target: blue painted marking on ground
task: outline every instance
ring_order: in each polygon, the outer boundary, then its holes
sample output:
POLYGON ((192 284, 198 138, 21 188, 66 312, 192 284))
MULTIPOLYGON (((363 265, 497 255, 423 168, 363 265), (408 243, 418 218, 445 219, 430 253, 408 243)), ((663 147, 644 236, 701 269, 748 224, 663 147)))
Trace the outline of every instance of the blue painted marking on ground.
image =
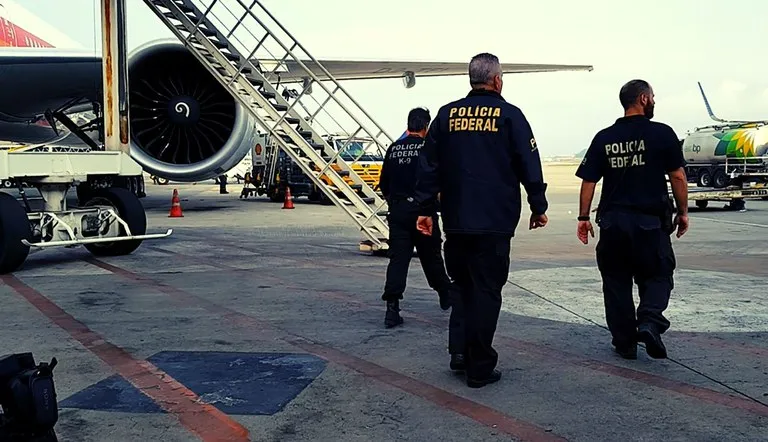
POLYGON ((216 352, 160 352, 147 360, 152 363, 194 392, 206 402, 215 406, 224 413, 239 415, 271 415, 281 410, 312 382, 325 368, 325 361, 315 356, 303 354, 216 352))
MULTIPOLYGON (((243 415, 271 415, 281 410, 309 385, 325 368, 325 361, 312 355, 275 353, 197 352, 160 352, 147 360, 152 363, 201 397, 203 401, 215 406, 224 413, 243 415)), ((160 407, 121 376, 113 375, 59 402, 60 408, 73 408, 134 413, 165 413, 160 407)))
POLYGON ((120 375, 113 375, 59 402, 59 408, 73 408, 106 411, 138 413, 162 413, 166 412, 150 398, 142 393, 120 375))

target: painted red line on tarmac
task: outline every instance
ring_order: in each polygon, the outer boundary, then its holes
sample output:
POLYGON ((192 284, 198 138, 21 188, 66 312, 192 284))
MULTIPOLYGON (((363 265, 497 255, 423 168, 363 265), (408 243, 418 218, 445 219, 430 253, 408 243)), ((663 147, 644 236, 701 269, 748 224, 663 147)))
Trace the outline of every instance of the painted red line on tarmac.
POLYGON ((149 362, 135 358, 123 349, 109 342, 73 317, 43 295, 14 276, 10 275, 2 275, 0 280, 12 289, 103 361, 166 411, 176 416, 183 426, 206 442, 233 441, 249 441, 249 433, 247 429, 211 405, 203 403, 197 395, 167 374, 149 362))
MULTIPOLYGON (((451 393, 376 364, 353 356, 328 346, 314 342, 305 337, 292 333, 275 326, 186 292, 105 262, 89 257, 86 261, 124 278, 142 283, 172 296, 185 305, 199 307, 212 313, 219 314, 230 323, 248 329, 261 331, 270 330, 278 333, 280 339, 309 353, 340 365, 346 366, 366 376, 432 402, 437 405, 468 417, 478 422, 523 440, 535 442, 556 441, 566 440, 530 423, 513 418, 494 409, 451 393)), ((167 253, 176 253, 160 249, 167 253)))
MULTIPOLYGON (((556 351, 560 359, 565 362, 608 374, 640 382, 652 386, 672 391, 698 399, 732 408, 739 409, 763 416, 768 416, 768 407, 754 401, 709 389, 666 378, 653 374, 611 364, 560 351, 556 351)), ((500 336, 498 340, 501 345, 517 350, 521 350, 546 356, 555 351, 538 345, 504 336, 500 336)))
MULTIPOLYGON (((671 339, 685 342, 694 345, 726 349, 744 354, 761 357, 768 357, 768 348, 749 344, 732 342, 725 340, 690 332, 671 331, 667 333, 671 339)), ((213 239, 208 241, 210 244, 224 245, 229 247, 250 252, 253 250, 246 246, 226 240, 220 239, 213 239)), ((320 262, 312 261, 305 258, 285 258, 291 259, 298 263, 302 262, 307 262, 334 271, 342 271, 344 267, 329 266, 320 262)), ((196 257, 191 256, 169 251, 164 249, 150 247, 157 251, 199 261, 196 257)), ((206 261, 206 263, 219 269, 232 271, 240 269, 222 264, 206 261)), ((381 277, 381 274, 372 272, 363 268, 356 268, 355 272, 376 277, 381 277)), ((585 259, 588 261, 593 258, 583 258, 577 257, 566 259, 575 265, 582 264, 585 259)), ((555 255, 536 255, 532 258, 537 259, 543 257, 552 257, 555 255)), ((557 259, 562 262, 565 258, 557 256, 557 259)), ((708 268, 701 268, 705 270, 711 270, 708 268)))
MULTIPOLYGON (((529 354, 540 358, 587 368, 604 373, 636 381, 655 387, 678 393, 697 399, 761 415, 768 416, 768 407, 751 400, 673 380, 657 375, 587 358, 577 355, 530 342, 520 340, 497 334, 495 341, 499 347, 504 347, 516 351, 523 351, 529 354)), ((373 307, 346 293, 337 291, 318 291, 317 293, 325 297, 342 301, 369 309, 373 307)), ((402 316, 423 323, 441 328, 445 327, 444 323, 438 322, 419 314, 402 312, 402 316)), ((155 250, 190 260, 197 260, 199 258, 159 248, 153 248, 155 250)), ((235 268, 220 264, 216 267, 233 269, 235 268)), ((270 279, 287 282, 271 275, 270 279)))
POLYGON ((442 407, 464 415, 493 428, 528 441, 562 441, 566 440, 529 423, 512 418, 494 409, 458 396, 362 359, 354 357, 324 345, 303 340, 289 340, 288 342, 309 352, 329 361, 348 367, 362 374, 428 400, 442 407))

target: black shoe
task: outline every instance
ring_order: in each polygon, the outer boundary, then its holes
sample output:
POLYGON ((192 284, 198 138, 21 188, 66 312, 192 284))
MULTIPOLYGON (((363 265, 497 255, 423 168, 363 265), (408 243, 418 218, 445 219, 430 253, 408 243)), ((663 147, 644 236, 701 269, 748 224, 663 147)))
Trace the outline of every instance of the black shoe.
POLYGON ((643 342, 646 346, 646 351, 649 356, 656 359, 663 359, 667 358, 667 350, 661 339, 660 335, 649 325, 641 325, 638 329, 637 338, 638 342, 643 342))
POLYGON ((467 378, 467 385, 471 388, 480 388, 486 385, 494 383, 501 379, 501 372, 498 370, 494 370, 488 377, 481 379, 477 379, 467 378))
POLYGON ((391 328, 401 324, 404 322, 402 318, 399 313, 400 310, 399 305, 399 301, 388 301, 385 316, 385 328, 391 328))
POLYGON ((451 354, 450 366, 451 370, 458 371, 465 371, 465 360, 463 354, 451 354))
POLYGON ((616 346, 614 347, 614 351, 619 354, 622 358, 626 359, 635 360, 637 359, 637 344, 632 344, 634 345, 616 346))

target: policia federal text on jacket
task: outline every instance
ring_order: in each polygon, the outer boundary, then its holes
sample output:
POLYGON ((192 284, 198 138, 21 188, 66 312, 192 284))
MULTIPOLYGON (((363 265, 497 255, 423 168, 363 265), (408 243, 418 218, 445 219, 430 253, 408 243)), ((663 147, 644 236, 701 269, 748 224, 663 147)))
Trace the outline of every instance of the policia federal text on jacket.
MULTIPOLYGON (((468 68, 472 90, 466 97, 443 106, 430 127, 419 163, 419 178, 414 194, 425 215, 429 214, 439 191, 444 230, 446 234, 445 259, 448 273, 461 289, 466 320, 465 331, 466 343, 465 358, 467 382, 470 387, 479 387, 500 380, 501 374, 496 368, 498 356, 492 345, 501 304, 501 291, 506 282, 510 264, 510 244, 521 215, 520 183, 525 186, 531 211, 530 228, 544 227, 547 221, 545 213, 548 207, 537 144, 527 121, 520 109, 504 100, 500 94, 502 89, 502 73, 498 58, 486 53, 473 57, 468 68)), ((431 217, 423 216, 419 218, 419 229, 428 233, 434 224, 431 217)))
MULTIPOLYGON (((408 117, 407 136, 391 145, 387 150, 381 172, 379 186, 389 206, 388 224, 390 229, 389 242, 390 257, 382 299, 386 301, 385 326, 389 328, 401 324, 399 300, 403 298, 410 263, 414 247, 416 247, 421 264, 430 287, 439 293, 441 307, 446 311, 450 306, 452 284, 446 272, 442 256, 442 237, 438 228, 429 236, 421 235, 416 228, 416 222, 418 215, 418 207, 414 201, 413 196, 418 158, 431 117, 426 109, 417 108, 410 111, 408 117)), ((457 332, 452 332, 449 345, 457 346, 456 339, 457 332)), ((434 210, 431 215, 437 226, 437 214, 434 210)), ((452 323, 458 320, 453 318, 452 323)))
POLYGON ((597 265, 602 277, 607 324, 613 337, 612 342, 617 353, 626 359, 637 359, 637 341, 645 342, 648 355, 655 358, 666 358, 667 352, 660 336, 671 326, 663 314, 668 305, 676 262, 670 239, 674 224, 678 225, 678 238, 687 231, 687 181, 684 170, 685 163, 677 136, 668 125, 652 121, 654 106, 654 92, 645 80, 633 80, 622 86, 619 97, 626 114, 612 125, 597 133, 576 173, 583 181, 581 190, 578 237, 584 244, 588 243, 588 233, 594 234, 589 214, 596 183, 604 179, 597 216, 600 229, 600 238, 596 248, 597 265), (670 178, 678 212, 673 222, 666 175, 670 178), (640 304, 636 313, 632 295, 633 277, 639 289, 640 304))

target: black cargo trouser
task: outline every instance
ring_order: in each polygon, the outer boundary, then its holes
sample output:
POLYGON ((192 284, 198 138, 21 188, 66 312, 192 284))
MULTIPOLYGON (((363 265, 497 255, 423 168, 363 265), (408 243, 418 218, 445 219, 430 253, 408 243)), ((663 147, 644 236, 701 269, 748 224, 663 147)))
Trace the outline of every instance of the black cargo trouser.
POLYGON ((636 342, 635 338, 637 327, 644 324, 650 325, 661 335, 671 326, 663 314, 667 307, 674 284, 673 273, 676 267, 676 260, 669 235, 662 230, 660 219, 652 216, 622 211, 614 211, 601 215, 599 223, 600 231, 596 252, 597 265, 602 277, 606 319, 607 324, 613 337, 613 344, 619 346, 631 345, 636 342), (633 296, 633 278, 638 287, 640 302, 636 312, 633 296))
POLYGON ((402 300, 406 285, 408 271, 415 247, 429 286, 434 290, 440 293, 450 291, 452 284, 446 272, 441 250, 442 240, 437 214, 433 215, 433 231, 431 236, 424 235, 417 230, 418 208, 415 203, 404 200, 390 202, 389 207, 388 223, 390 232, 389 239, 389 262, 386 274, 386 281, 382 298, 386 301, 402 300))
POLYGON ((474 379, 488 378, 496 366, 499 357, 492 345, 501 308, 503 287, 507 281, 510 264, 510 249, 511 235, 486 235, 454 234, 446 234, 445 257, 448 272, 461 291, 465 334, 464 351, 467 376, 474 379))

